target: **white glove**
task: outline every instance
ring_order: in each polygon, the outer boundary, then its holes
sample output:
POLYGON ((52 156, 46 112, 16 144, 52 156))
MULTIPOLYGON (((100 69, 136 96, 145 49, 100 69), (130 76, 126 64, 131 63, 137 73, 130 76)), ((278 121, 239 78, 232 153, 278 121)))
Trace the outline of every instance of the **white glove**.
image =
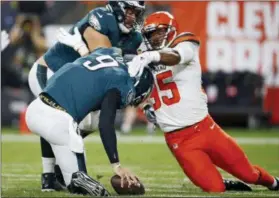
POLYGON ((1 32, 1 51, 2 51, 8 46, 10 42, 8 33, 4 30, 2 31, 1 32))
POLYGON ((145 52, 141 54, 134 57, 132 61, 128 63, 128 71, 131 77, 140 77, 143 71, 144 67, 145 67, 149 66, 147 65, 153 62, 155 63, 160 61, 160 53, 157 51, 152 51, 150 52, 145 52))
POLYGON ((82 37, 77 27, 74 28, 74 33, 73 35, 66 31, 65 29, 61 28, 59 30, 57 37, 58 41, 70 47, 74 48, 74 50, 78 52, 81 56, 84 56, 88 54, 89 52, 89 51, 85 43, 83 42, 82 37))

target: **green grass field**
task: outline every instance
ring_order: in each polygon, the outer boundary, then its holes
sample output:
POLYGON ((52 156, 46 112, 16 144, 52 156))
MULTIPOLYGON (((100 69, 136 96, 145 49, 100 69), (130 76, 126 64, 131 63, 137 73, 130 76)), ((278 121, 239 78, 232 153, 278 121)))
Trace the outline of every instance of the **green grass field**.
MULTIPOLYGON (((214 197, 279 197, 279 192, 272 192, 261 186, 252 186, 254 191, 250 193, 232 192, 227 192, 223 194, 210 194, 202 192, 200 189, 191 184, 182 171, 164 143, 162 135, 159 131, 155 136, 151 136, 145 135, 144 129, 136 129, 135 132, 127 136, 120 136, 118 146, 122 165, 127 167, 137 174, 145 186, 146 192, 145 196, 149 197, 153 196, 164 197, 214 197)), ((41 160, 39 144, 39 138, 33 135, 27 136, 23 136, 17 135, 17 130, 6 129, 2 129, 2 197, 83 197, 81 196, 71 195, 66 192, 42 193, 40 189, 41 160)), ((252 163, 260 165, 274 175, 279 176, 279 131, 253 131, 237 130, 228 130, 231 135, 237 138, 241 146, 246 152, 252 163)), ((100 182, 108 188, 112 195, 116 195, 110 184, 110 178, 113 174, 102 145, 99 140, 98 133, 88 138, 86 142, 87 166, 89 174, 94 178, 101 177, 100 182)), ((227 178, 232 178, 231 175, 222 172, 223 176, 227 178)))

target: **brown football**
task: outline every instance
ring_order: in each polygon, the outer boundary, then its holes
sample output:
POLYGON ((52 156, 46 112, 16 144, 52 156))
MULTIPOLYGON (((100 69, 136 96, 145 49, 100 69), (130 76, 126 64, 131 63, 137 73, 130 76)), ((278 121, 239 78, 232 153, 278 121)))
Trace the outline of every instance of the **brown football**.
POLYGON ((115 191, 120 195, 143 195, 145 193, 145 189, 142 183, 139 181, 140 186, 132 185, 128 188, 128 183, 125 179, 124 181, 124 185, 122 189, 121 184, 121 180, 120 176, 116 175, 113 175, 111 179, 111 184, 115 191))

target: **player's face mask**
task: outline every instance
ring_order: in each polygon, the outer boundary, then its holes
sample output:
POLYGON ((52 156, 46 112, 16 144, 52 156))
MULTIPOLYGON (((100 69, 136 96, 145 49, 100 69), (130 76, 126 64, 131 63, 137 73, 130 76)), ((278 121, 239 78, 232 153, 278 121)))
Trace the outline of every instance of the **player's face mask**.
POLYGON ((156 50, 161 49, 165 47, 169 47, 170 45, 177 35, 178 27, 177 23, 173 16, 167 12, 155 12, 147 17, 144 23, 144 25, 142 29, 142 33, 144 40, 145 43, 149 51, 150 50, 156 50))
POLYGON ((135 106, 136 107, 141 103, 145 101, 150 95, 153 89, 154 84, 154 80, 152 72, 147 68, 144 68, 144 70, 139 80, 135 81, 134 87, 135 85, 135 93, 136 91, 135 97, 131 103, 131 105, 135 106))
POLYGON ((123 23, 126 28, 130 29, 134 28, 134 27, 137 22, 137 20, 135 19, 139 18, 140 13, 141 14, 139 10, 136 9, 131 7, 132 8, 127 8, 125 14, 125 16, 124 23, 123 23))
POLYGON ((156 28, 154 31, 151 31, 147 33, 145 33, 145 36, 148 41, 148 42, 152 49, 157 50, 157 49, 161 49, 165 44, 166 39, 167 41, 167 27, 165 26, 164 26, 156 28))

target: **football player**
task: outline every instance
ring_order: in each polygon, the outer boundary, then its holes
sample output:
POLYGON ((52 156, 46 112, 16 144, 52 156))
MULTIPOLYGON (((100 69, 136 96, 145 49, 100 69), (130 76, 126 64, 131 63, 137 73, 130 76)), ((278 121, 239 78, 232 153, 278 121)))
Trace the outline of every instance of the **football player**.
POLYGON ((113 169, 114 173, 121 177, 122 185, 125 179, 131 185, 138 185, 137 177, 131 172, 120 165, 117 148, 117 141, 114 126, 116 111, 129 105, 137 106, 150 95, 154 82, 152 72, 147 68, 137 68, 130 71, 127 66, 123 61, 123 57, 113 48, 99 48, 88 56, 82 57, 71 63, 66 64, 51 77, 47 85, 39 95, 40 96, 28 106, 26 114, 26 121, 29 128, 32 132, 37 134, 49 142, 56 157, 57 163, 61 169, 66 185, 70 192, 102 196, 109 194, 103 186, 87 175, 86 165, 84 157, 84 147, 83 140, 78 129, 78 125, 90 111, 100 110, 100 117, 99 128, 101 139, 113 169))
POLYGON ((236 187, 236 190, 249 190, 250 187, 246 186, 242 183, 235 183, 231 181, 223 181, 221 174, 216 167, 219 167, 244 182, 251 184, 262 185, 271 190, 279 190, 279 179, 272 176, 265 170, 259 166, 251 164, 243 151, 232 137, 225 133, 211 117, 208 112, 207 101, 207 97, 202 89, 202 85, 201 77, 202 73, 199 58, 199 53, 200 41, 194 34, 187 32, 179 33, 178 25, 174 17, 169 12, 157 12, 150 15, 146 18, 142 32, 148 50, 135 58, 138 64, 149 65, 156 70, 154 73, 155 87, 150 98, 155 111, 152 111, 151 106, 145 106, 145 111, 151 122, 156 122, 164 133, 166 143, 181 167, 185 173, 195 185, 208 192, 223 192, 232 188, 236 187))
MULTIPOLYGON (((120 48, 124 54, 136 54, 136 51, 142 41, 141 35, 137 30, 138 25, 142 23, 145 6, 143 1, 109 1, 106 7, 100 7, 92 10, 82 19, 73 26, 70 31, 70 36, 63 36, 68 32, 61 30, 59 42, 52 47, 40 58, 35 63, 29 73, 29 86, 34 95, 37 96, 41 93, 51 75, 60 69, 64 64, 72 62, 81 56, 88 55, 89 52, 99 47, 110 47, 112 46, 120 48), (81 36, 74 33, 76 32, 80 32, 81 36)), ((57 188, 54 171, 55 159, 53 152, 49 143, 42 138, 41 139, 42 163, 43 167, 42 182, 42 191, 51 191, 57 188)), ((98 123, 99 112, 93 112, 87 116, 85 120, 80 125, 81 129, 89 131, 95 130, 98 123)), ((63 179, 59 178, 60 182, 63 183, 63 179)))

